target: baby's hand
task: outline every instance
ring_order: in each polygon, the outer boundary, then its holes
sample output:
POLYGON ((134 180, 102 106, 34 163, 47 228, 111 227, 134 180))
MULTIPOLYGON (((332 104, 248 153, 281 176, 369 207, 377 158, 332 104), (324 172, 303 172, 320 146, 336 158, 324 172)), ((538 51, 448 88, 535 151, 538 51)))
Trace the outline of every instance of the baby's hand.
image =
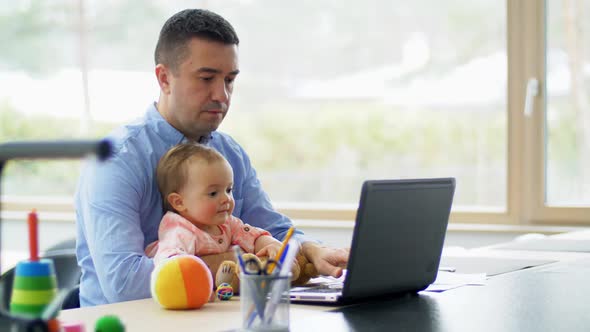
POLYGON ((256 253, 256 256, 261 257, 267 257, 270 259, 274 259, 280 250, 281 246, 281 243, 277 241, 276 243, 272 243, 267 245, 260 250, 256 253))

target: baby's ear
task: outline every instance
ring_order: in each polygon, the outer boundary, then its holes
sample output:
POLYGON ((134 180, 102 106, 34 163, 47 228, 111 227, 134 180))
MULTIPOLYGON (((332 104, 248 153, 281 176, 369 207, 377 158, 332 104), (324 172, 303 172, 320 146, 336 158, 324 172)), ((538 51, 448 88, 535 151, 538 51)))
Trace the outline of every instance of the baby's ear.
POLYGON ((167 197, 167 200, 170 206, 175 210, 179 212, 186 210, 186 208, 184 205, 183 199, 181 195, 177 193, 173 192, 174 193, 170 193, 167 197))

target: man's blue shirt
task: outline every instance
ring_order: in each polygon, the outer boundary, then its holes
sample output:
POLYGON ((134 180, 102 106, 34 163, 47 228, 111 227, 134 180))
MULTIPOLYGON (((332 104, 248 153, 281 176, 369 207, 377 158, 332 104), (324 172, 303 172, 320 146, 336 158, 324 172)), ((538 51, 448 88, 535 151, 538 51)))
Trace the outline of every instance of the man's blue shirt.
MULTIPOLYGON (((114 156, 105 162, 90 162, 82 172, 75 198, 77 220, 77 242, 76 247, 78 262, 82 270, 80 289, 80 306, 89 306, 150 297, 150 275, 154 267, 153 261, 144 254, 145 247, 157 239, 158 227, 163 214, 162 203, 155 176, 155 170, 160 157, 170 148, 187 139, 164 119, 153 104, 148 109, 144 117, 136 122, 122 127, 109 136, 114 146, 114 156)), ((225 157, 233 168, 235 208, 233 214, 245 222, 267 230, 277 239, 282 239, 292 224, 288 218, 274 210, 267 195, 263 190, 246 152, 229 135, 219 132, 214 132, 202 143, 214 148, 225 157)))

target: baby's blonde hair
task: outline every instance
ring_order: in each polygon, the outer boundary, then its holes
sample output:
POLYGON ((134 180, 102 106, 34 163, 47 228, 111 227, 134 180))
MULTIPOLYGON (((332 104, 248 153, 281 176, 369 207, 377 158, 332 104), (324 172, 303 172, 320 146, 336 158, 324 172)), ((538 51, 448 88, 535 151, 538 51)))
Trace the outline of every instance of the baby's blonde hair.
POLYGON ((188 180, 188 165, 192 162, 200 161, 209 164, 221 161, 225 161, 225 159, 220 153, 213 149, 197 143, 181 143, 168 150, 160 160, 156 170, 156 176, 157 182, 162 198, 165 211, 175 211, 173 207, 169 203, 167 198, 169 194, 182 190, 188 180))

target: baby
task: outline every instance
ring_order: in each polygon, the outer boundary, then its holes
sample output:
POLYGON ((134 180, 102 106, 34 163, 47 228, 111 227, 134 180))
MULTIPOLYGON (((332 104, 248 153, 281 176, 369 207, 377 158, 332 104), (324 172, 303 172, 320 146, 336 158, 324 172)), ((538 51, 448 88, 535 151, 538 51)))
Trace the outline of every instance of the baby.
MULTIPOLYGON (((238 245, 243 251, 257 256, 274 258, 280 250, 281 243, 264 230, 244 223, 232 214, 235 204, 232 192, 233 180, 233 172, 231 166, 221 154, 213 149, 196 143, 182 143, 170 149, 160 160, 156 172, 157 180, 166 212, 161 221, 158 234, 159 240, 148 245, 145 250, 147 255, 154 258, 155 265, 169 257, 181 254, 198 255, 196 256, 224 253, 230 251, 233 245, 238 245)), ((215 277, 215 284, 218 285, 222 282, 229 282, 237 293, 239 289, 235 263, 226 261, 222 263, 215 277)))

